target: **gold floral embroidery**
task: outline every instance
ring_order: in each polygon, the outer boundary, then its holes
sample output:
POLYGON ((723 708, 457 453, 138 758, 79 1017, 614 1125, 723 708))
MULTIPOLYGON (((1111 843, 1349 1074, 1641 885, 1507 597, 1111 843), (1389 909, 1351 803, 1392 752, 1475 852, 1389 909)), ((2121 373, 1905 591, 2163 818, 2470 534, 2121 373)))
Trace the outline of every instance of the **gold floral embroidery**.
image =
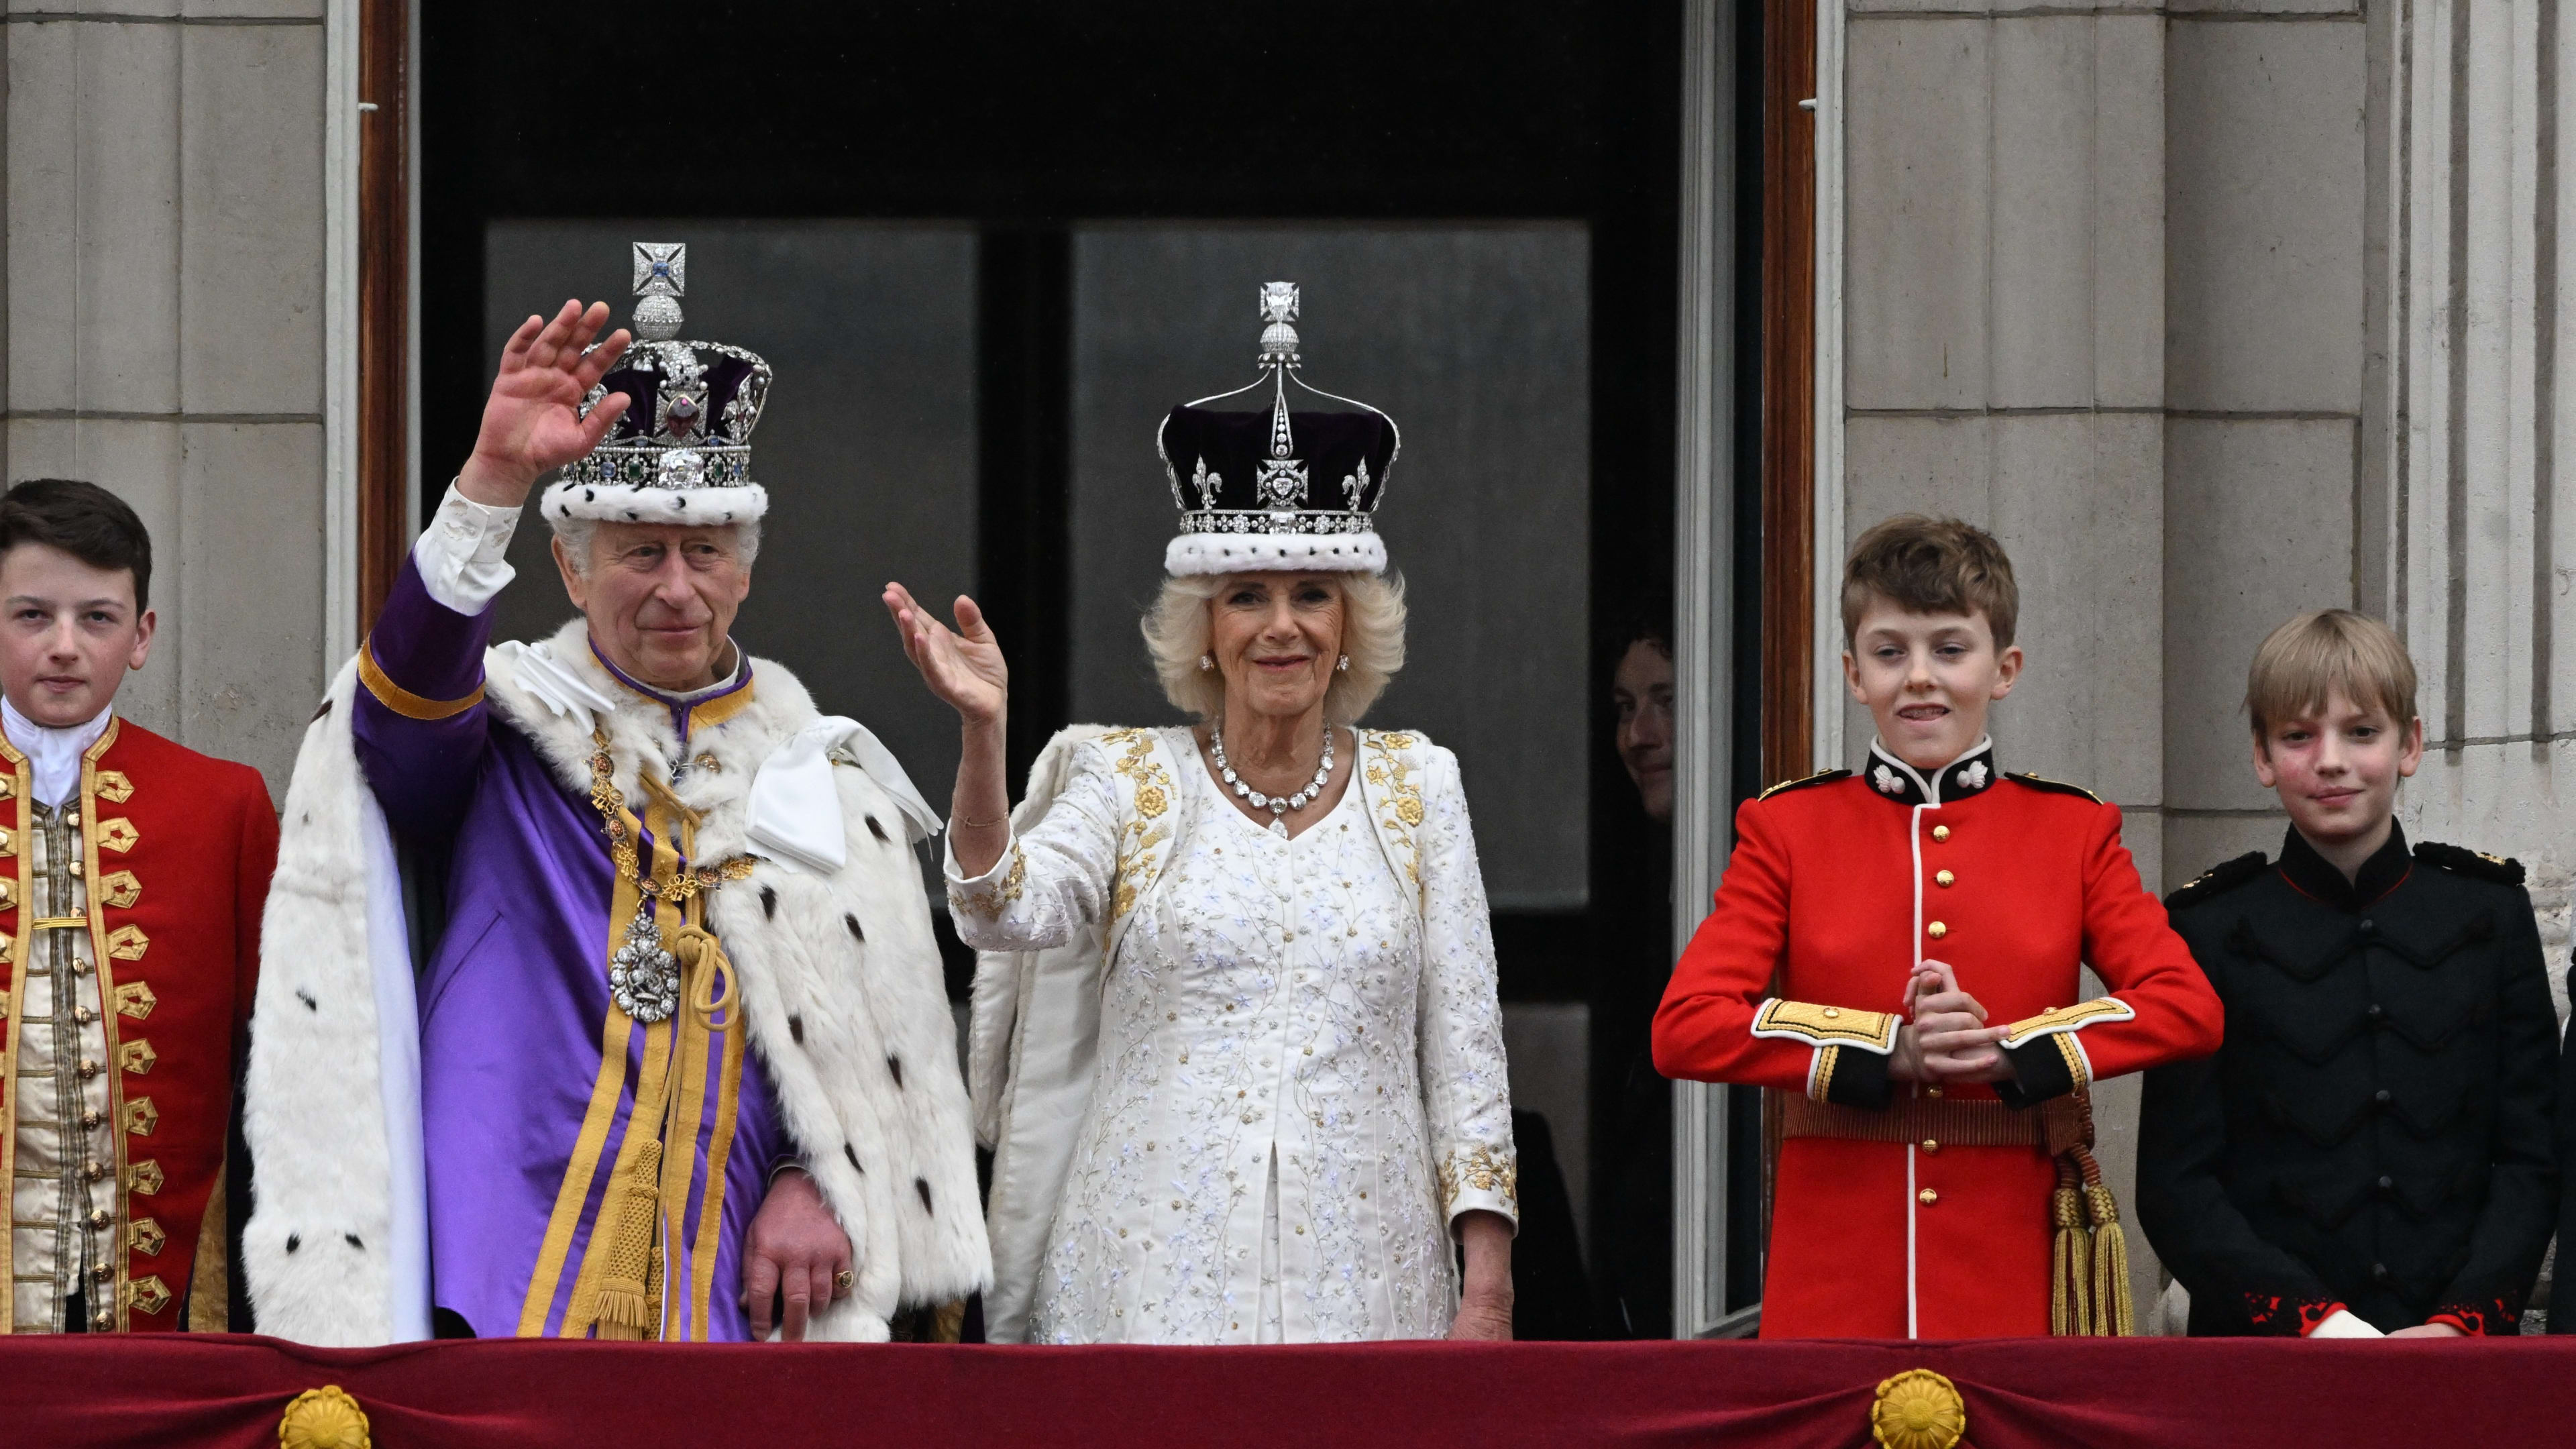
POLYGON ((982 890, 970 893, 954 890, 950 893, 952 908, 987 919, 995 918, 1005 905, 1022 897, 1027 866, 1018 844, 1014 842, 1011 848, 1011 866, 1000 881, 982 890))
POLYGON ((1444 1215, 1454 1213, 1458 1197, 1467 1190, 1497 1193, 1510 1211, 1517 1214, 1517 1166, 1513 1157, 1483 1143, 1453 1151, 1440 1165, 1438 1172, 1444 1215))
POLYGON ((1131 911, 1156 872, 1155 850, 1171 837, 1168 827, 1152 824, 1169 810, 1173 785, 1167 770, 1154 759, 1155 734, 1146 729, 1124 728, 1101 735, 1098 744, 1115 753, 1114 772, 1134 782, 1135 817, 1127 819, 1120 832, 1112 897, 1111 928, 1131 911))
POLYGON ((1415 887, 1420 890, 1419 850, 1411 832, 1426 819, 1421 790, 1413 781, 1413 769, 1401 752, 1413 749, 1418 737, 1408 733, 1363 732, 1363 742, 1371 756, 1365 767, 1365 779, 1384 796, 1387 813, 1380 822, 1403 853, 1405 874, 1415 887))

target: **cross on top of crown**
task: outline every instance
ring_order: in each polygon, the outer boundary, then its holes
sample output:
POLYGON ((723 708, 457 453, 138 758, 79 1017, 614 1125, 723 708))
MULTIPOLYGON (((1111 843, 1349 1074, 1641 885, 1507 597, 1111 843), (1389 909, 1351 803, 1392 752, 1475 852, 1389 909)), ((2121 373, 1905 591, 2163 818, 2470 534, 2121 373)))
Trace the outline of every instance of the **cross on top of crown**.
POLYGON ((635 242, 633 246, 633 293, 638 296, 662 295, 675 297, 685 295, 686 243, 635 242))

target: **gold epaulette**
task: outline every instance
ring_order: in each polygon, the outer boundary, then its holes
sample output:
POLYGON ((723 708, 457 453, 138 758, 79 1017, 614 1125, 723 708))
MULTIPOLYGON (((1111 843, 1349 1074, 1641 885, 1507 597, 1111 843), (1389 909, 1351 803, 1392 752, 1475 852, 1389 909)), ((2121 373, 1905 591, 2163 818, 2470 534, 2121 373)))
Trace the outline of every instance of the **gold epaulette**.
POLYGON ((2069 783, 2050 779, 2025 772, 2008 772, 2005 777, 2027 786, 2049 792, 2078 796, 2097 804, 2107 803, 2098 795, 2086 788, 2069 783))
POLYGON ((1804 777, 1777 782, 1760 792, 1757 798, 1766 800, 1777 794, 1807 786, 1831 782, 1849 776, 1852 772, 1846 768, 1820 771, 1804 777))
POLYGON ((1894 1049, 1900 1019, 1893 1014, 1778 999, 1763 1002, 1750 1031, 1757 1038, 1802 1040, 1818 1046, 1849 1045, 1884 1056, 1894 1049))

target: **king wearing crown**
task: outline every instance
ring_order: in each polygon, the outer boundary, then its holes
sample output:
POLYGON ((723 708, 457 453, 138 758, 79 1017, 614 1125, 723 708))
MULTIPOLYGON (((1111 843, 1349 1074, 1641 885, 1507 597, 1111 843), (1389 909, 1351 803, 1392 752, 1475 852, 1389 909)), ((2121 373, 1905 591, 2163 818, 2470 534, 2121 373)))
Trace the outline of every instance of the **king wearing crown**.
POLYGON ((375 628, 310 725, 290 791, 255 1018, 246 1115, 257 1199, 243 1254, 259 1329, 315 1344, 504 1335, 707 1341, 771 1337, 866 1340, 940 1331, 990 1274, 955 1038, 914 846, 940 825, 888 752, 856 721, 823 715, 788 671, 738 648, 729 629, 750 587, 768 493, 752 479, 749 449, 772 373, 740 347, 679 340, 685 249, 637 245, 635 328, 586 347, 608 320, 605 303, 527 319, 507 343, 472 454, 405 563, 375 628), (538 479, 562 469, 538 503, 575 619, 543 642, 490 644, 494 599, 514 574, 503 553, 538 479))

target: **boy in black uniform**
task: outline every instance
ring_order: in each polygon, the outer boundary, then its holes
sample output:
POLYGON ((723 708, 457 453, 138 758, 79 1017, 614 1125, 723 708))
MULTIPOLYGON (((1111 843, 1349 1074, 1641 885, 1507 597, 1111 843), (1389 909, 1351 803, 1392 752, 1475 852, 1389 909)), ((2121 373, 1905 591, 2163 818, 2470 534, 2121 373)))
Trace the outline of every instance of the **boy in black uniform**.
POLYGON ((2278 792, 2292 823, 2277 863, 2256 852, 2225 863, 2169 897, 2170 916, 2227 1006, 2226 1043, 2217 1057, 2160 1067, 2146 1074, 2139 1160, 2139 1216, 2150 1242, 2191 1295, 2191 1334, 2348 1337, 2512 1334, 2555 1224, 2557 1184, 2551 1149, 2558 1033, 2533 912, 2518 863, 2429 842, 2409 850, 2391 811, 2398 779, 2414 773, 2424 749, 2413 664, 2385 625, 2342 609, 2304 613, 2273 632, 2256 653, 2247 691, 2257 776, 2278 792))

